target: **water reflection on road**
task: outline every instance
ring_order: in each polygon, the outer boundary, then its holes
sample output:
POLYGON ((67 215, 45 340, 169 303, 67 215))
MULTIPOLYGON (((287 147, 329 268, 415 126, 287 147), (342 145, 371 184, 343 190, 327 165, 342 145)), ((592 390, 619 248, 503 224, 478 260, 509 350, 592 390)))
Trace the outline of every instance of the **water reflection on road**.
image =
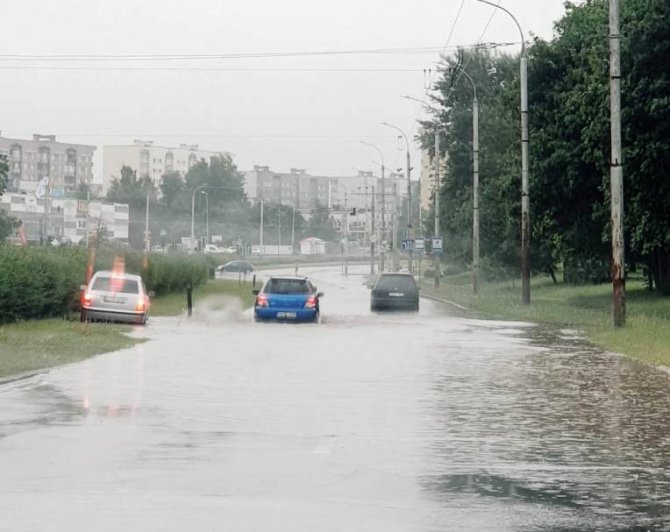
POLYGON ((128 350, 99 357, 0 388, 0 530, 368 530, 373 531, 440 530, 662 530, 670 524, 669 448, 670 384, 667 373, 589 348, 572 332, 530 325, 460 319, 438 303, 423 300, 420 314, 371 314, 362 272, 353 268, 346 279, 336 269, 311 271, 324 296, 322 324, 298 326, 254 324, 250 315, 224 299, 207 303, 195 317, 155 319, 142 333, 152 340, 128 350))

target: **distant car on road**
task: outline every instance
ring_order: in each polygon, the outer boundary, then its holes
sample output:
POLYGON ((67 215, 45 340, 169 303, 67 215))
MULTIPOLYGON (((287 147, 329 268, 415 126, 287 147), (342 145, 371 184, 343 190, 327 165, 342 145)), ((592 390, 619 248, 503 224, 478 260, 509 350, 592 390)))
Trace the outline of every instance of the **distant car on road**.
POLYGON ((271 277, 267 280, 262 289, 252 291, 256 296, 254 308, 254 317, 257 322, 266 321, 313 322, 318 322, 320 315, 320 299, 324 294, 318 290, 308 278, 287 276, 288 277, 271 277))
POLYGON ((253 264, 247 261, 230 261, 218 267, 217 270, 218 272, 229 273, 249 273, 255 270, 253 264))
POLYGON ((224 249, 212 244, 206 244, 203 249, 203 253, 206 254, 223 254, 227 252, 224 249))
POLYGON ((85 322, 92 321, 114 321, 141 324, 145 324, 148 317, 150 302, 149 295, 140 276, 109 271, 98 271, 92 278, 82 293, 81 300, 81 321, 85 322))
POLYGON ((408 273, 381 273, 377 278, 373 286, 372 285, 370 307, 372 311, 401 309, 419 311, 419 290, 413 275, 408 273))

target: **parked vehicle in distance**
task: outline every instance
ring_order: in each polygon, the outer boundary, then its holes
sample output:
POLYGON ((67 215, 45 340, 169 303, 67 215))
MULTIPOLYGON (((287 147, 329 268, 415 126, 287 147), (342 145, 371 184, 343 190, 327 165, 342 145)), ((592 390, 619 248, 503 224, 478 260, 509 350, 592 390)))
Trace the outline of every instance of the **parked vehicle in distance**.
POLYGON ((223 248, 224 252, 228 254, 237 254, 238 252, 238 248, 235 246, 230 246, 223 248))
POLYGON ((261 290, 254 290, 253 294, 257 296, 254 307, 254 321, 318 322, 320 315, 320 299, 324 294, 318 291, 311 281, 305 277, 285 276, 287 277, 270 277, 265 283, 261 290))
POLYGON ((371 298, 370 307, 372 311, 385 310, 394 310, 399 309, 419 311, 419 290, 413 275, 409 273, 380 273, 376 279, 371 291, 371 298))
POLYGON ((228 262, 216 268, 218 272, 235 273, 249 273, 255 271, 253 264, 247 261, 239 261, 237 260, 228 262))
POLYGON ((206 244, 203 249, 203 253, 206 254, 223 254, 227 252, 224 249, 212 244, 206 244))
POLYGON ((81 294, 81 322, 96 321, 109 321, 141 324, 145 324, 147 320, 150 306, 150 300, 149 295, 140 276, 131 274, 119 273, 108 271, 100 271, 95 273, 81 294))

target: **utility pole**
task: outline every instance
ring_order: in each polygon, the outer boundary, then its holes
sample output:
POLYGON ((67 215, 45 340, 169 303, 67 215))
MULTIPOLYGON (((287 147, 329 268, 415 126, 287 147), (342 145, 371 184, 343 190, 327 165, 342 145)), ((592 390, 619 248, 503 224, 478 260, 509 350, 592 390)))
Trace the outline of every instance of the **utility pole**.
POLYGON ((473 221, 472 244, 472 285, 473 293, 478 294, 479 248, 479 110, 476 86, 473 78, 462 68, 458 70, 470 83, 473 91, 472 118, 473 138, 472 142, 473 158, 473 221))
POLYGON ((261 198, 260 205, 260 233, 259 237, 260 243, 259 242, 260 252, 262 255, 263 251, 263 247, 264 225, 264 199, 261 198))
POLYGON ((295 254, 295 227, 296 213, 296 209, 295 200, 293 206, 292 221, 291 240, 292 254, 295 254))
MULTIPOLYGON (((408 239, 412 238, 411 232, 412 226, 412 210, 411 173, 411 161, 408 138, 402 129, 386 122, 381 123, 401 133, 405 140, 406 152, 406 168, 407 190, 407 237, 408 239)), ((409 254, 408 268, 411 273, 412 269, 411 251, 409 254)))
POLYGON ((397 181, 393 181, 394 189, 395 205, 393 223, 393 235, 392 239, 393 251, 393 266, 395 271, 399 270, 398 265, 398 232, 399 228, 400 208, 399 200, 398 185, 397 181))
MULTIPOLYGON (((378 152, 381 160, 381 183, 382 191, 381 196, 382 200, 381 213, 381 240, 384 241, 386 237, 386 201, 385 170, 385 166, 383 154, 380 148, 373 144, 361 140, 362 144, 372 147, 378 152)), ((385 260, 384 248, 382 249, 380 265, 380 271, 384 272, 385 260)))
MULTIPOLYGON (((382 191, 381 198, 382 202, 381 211, 382 243, 386 241, 386 196, 385 173, 385 169, 384 164, 382 161, 381 172, 381 181, 382 191)), ((380 267, 381 272, 385 271, 385 250, 382 246, 381 260, 380 267)))
MULTIPOLYGON (((435 131, 434 150, 435 193, 434 202, 434 236, 438 236, 441 234, 440 229, 440 191, 441 187, 440 170, 440 130, 436 123, 435 131)), ((441 274, 440 269, 440 263, 438 255, 434 253, 434 279, 435 287, 439 287, 441 274)))
POLYGON ((476 0, 482 3, 487 4, 504 12, 512 18, 519 31, 521 39, 520 76, 520 109, 521 113, 522 183, 522 223, 521 247, 522 305, 529 305, 531 300, 530 287, 530 268, 529 259, 530 237, 529 190, 528 161, 528 81, 527 72, 528 56, 524 33, 518 21, 509 10, 489 0, 476 0))
POLYGON ((150 197, 149 190, 147 190, 146 197, 145 220, 145 253, 150 253, 150 247, 149 224, 149 213, 150 197))
POLYGON ((206 200, 206 243, 208 244, 210 243, 209 234, 209 210, 208 193, 205 191, 202 192, 204 193, 206 200))
POLYGON ((277 252, 278 256, 280 254, 281 238, 281 204, 278 208, 277 212, 278 224, 278 241, 277 252))
POLYGON ((478 100, 475 92, 473 103, 473 238, 472 243, 473 247, 472 251, 473 255, 472 272, 472 286, 474 294, 478 294, 479 263, 480 253, 479 237, 480 235, 479 220, 480 213, 479 208, 479 117, 478 100))
POLYGON ((373 184, 372 188, 371 203, 371 220, 370 243, 370 251, 371 255, 370 272, 373 276, 375 272, 375 241, 376 237, 375 218, 375 187, 373 184))
POLYGON ((623 327, 625 323, 625 270, 623 217, 624 207, 624 193, 622 159, 621 118, 621 79, 620 56, 620 0, 609 0, 610 54, 610 92, 611 114, 611 164, 610 169, 611 191, 612 267, 613 299, 612 303, 613 323, 614 327, 623 327))

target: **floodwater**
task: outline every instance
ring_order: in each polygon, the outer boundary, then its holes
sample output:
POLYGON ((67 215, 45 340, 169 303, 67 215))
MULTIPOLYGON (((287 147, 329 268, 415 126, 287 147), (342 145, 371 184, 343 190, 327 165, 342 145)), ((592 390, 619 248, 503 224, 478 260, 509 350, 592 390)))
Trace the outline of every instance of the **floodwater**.
POLYGON ((153 319, 147 328, 136 331, 149 342, 0 387, 0 530, 17 531, 371 531, 489 531, 670 530, 670 379, 668 373, 590 348, 572 332, 519 323, 462 319, 440 303, 424 300, 419 314, 370 314, 368 290, 363 286, 365 268, 351 267, 347 278, 337 268, 305 270, 325 294, 320 325, 254 324, 250 313, 227 300, 211 301, 193 317, 153 319))

